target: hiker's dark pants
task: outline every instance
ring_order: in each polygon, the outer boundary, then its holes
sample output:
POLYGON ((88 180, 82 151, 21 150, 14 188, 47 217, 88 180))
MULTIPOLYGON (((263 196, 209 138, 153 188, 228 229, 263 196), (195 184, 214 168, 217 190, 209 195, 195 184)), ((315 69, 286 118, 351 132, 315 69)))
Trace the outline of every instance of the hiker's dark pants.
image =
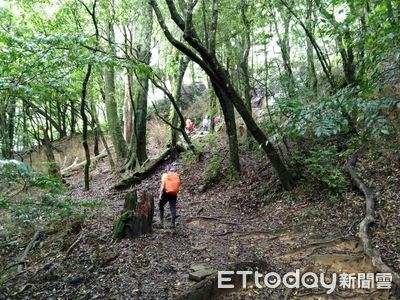
POLYGON ((164 207, 167 202, 169 203, 171 213, 172 223, 174 225, 175 225, 176 215, 176 208, 177 196, 175 195, 170 195, 168 194, 164 191, 162 195, 162 197, 159 203, 160 217, 161 222, 163 222, 164 218, 164 207))

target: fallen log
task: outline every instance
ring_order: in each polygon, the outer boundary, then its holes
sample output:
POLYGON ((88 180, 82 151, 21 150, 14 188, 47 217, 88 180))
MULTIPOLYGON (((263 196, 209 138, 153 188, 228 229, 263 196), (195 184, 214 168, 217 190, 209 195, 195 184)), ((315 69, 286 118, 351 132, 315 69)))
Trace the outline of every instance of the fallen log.
MULTIPOLYGON (((70 175, 74 172, 79 170, 85 166, 86 162, 87 161, 83 161, 79 163, 78 162, 78 158, 76 158, 73 164, 65 168, 60 171, 62 176, 64 177, 68 177, 70 175)), ((107 156, 107 154, 106 150, 103 150, 100 154, 90 159, 92 160, 89 161, 93 162, 98 160, 107 156)))
POLYGON ((379 272, 392 274, 392 281, 396 287, 392 286, 392 290, 396 293, 399 293, 400 287, 400 276, 393 270, 383 262, 378 249, 373 246, 368 234, 368 230, 371 224, 375 222, 374 212, 374 208, 375 196, 373 192, 370 188, 366 186, 362 180, 357 174, 355 169, 358 156, 358 152, 351 157, 346 166, 346 170, 350 177, 353 185, 360 190, 363 194, 366 200, 365 209, 365 215, 364 219, 360 222, 358 234, 364 248, 365 253, 371 258, 372 264, 375 270, 379 272))
POLYGON ((39 238, 40 231, 36 231, 27 246, 24 250, 18 261, 18 266, 17 275, 21 274, 23 271, 25 266, 26 258, 29 252, 33 246, 34 242, 39 238))
POLYGON ((118 183, 114 185, 114 189, 119 190, 123 190, 129 188, 145 179, 153 173, 172 153, 174 151, 180 153, 185 151, 184 147, 178 146, 175 150, 171 150, 171 148, 168 148, 161 153, 156 159, 152 160, 146 165, 145 165, 143 170, 138 172, 133 173, 132 175, 127 178, 123 179, 118 183))
POLYGON ((119 239, 132 237, 136 237, 140 235, 148 233, 152 233, 153 229, 152 226, 152 222, 154 214, 154 200, 152 195, 146 192, 144 192, 139 203, 137 201, 137 191, 126 193, 124 207, 121 213, 113 230, 113 234, 112 235, 114 239, 119 239))

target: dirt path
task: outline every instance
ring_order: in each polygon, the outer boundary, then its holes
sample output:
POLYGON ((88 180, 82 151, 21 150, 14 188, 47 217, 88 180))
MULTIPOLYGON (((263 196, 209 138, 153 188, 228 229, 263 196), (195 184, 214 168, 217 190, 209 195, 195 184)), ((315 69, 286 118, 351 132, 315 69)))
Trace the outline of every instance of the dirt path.
MULTIPOLYGON (((245 213, 227 201, 227 191, 217 187, 205 193, 198 193, 195 188, 196 184, 184 185, 178 201, 178 223, 176 231, 156 228, 154 234, 131 240, 111 241, 111 233, 117 217, 123 205, 123 194, 111 192, 109 188, 113 182, 106 164, 102 162, 92 174, 92 192, 83 193, 79 177, 69 179, 71 191, 67 196, 90 200, 104 199, 104 205, 86 220, 81 230, 70 241, 79 240, 71 251, 67 259, 63 259, 63 253, 48 253, 31 265, 20 279, 20 289, 14 298, 54 298, 107 299, 174 299, 191 289, 194 283, 188 279, 191 266, 202 263, 216 270, 230 270, 239 263, 244 267, 281 273, 298 269, 319 272, 371 272, 371 264, 364 257, 357 240, 350 236, 351 229, 349 224, 335 225, 336 219, 323 216, 325 222, 305 209, 305 204, 280 201, 259 213, 245 213), (299 219, 295 215, 306 215, 299 219), (343 237, 347 232, 349 236, 343 237)), ((318 292, 300 291, 295 295, 281 289, 248 289, 233 292, 223 297, 254 299, 277 299, 284 296, 300 299, 326 299, 318 292)), ((371 291, 336 292, 333 299, 373 299, 388 299, 388 294, 371 291)), ((157 192, 162 169, 140 184, 136 189, 157 192)), ((194 172, 182 174, 182 182, 195 182, 198 175, 194 172)))

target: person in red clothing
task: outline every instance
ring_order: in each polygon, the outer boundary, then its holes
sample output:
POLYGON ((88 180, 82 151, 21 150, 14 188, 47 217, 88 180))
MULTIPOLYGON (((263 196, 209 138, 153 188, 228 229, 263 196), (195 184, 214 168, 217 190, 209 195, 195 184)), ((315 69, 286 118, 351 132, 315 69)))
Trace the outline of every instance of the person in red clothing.
POLYGON ((194 125, 193 122, 189 119, 187 119, 186 122, 186 129, 190 135, 191 134, 193 133, 195 128, 194 129, 194 125))
POLYGON ((161 183, 159 194, 159 210, 160 226, 163 227, 164 223, 164 207, 167 202, 169 203, 171 214, 171 228, 176 228, 176 209, 177 195, 180 190, 180 185, 181 183, 179 174, 175 172, 175 168, 172 164, 168 164, 166 168, 166 173, 162 174, 161 183))

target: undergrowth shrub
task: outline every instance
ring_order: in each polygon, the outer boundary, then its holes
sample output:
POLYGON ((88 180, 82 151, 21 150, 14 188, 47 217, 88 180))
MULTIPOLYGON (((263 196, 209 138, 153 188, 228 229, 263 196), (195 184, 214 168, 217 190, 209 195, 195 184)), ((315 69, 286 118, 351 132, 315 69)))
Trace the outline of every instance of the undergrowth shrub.
POLYGON ((268 205, 274 201, 275 197, 274 193, 271 191, 271 187, 264 185, 262 186, 256 190, 256 196, 260 199, 261 205, 262 206, 268 205))
POLYGON ((210 159, 203 173, 204 184, 207 186, 211 186, 211 185, 216 183, 220 180, 222 176, 223 162, 223 158, 219 156, 215 156, 210 159))
POLYGON ((225 162, 225 158, 217 155, 211 158, 208 163, 203 173, 203 178, 205 186, 209 187, 217 183, 222 179, 224 179, 225 183, 229 185, 234 185, 238 183, 240 176, 229 163, 225 162))
POLYGON ((297 159, 301 159, 304 167, 303 176, 308 183, 311 184, 313 189, 315 190, 319 188, 327 195, 329 201, 334 202, 338 200, 342 200, 348 185, 348 182, 341 169, 335 161, 336 161, 339 155, 334 146, 325 146, 325 148, 317 147, 312 148, 305 157, 303 156, 297 157, 297 159))
POLYGON ((190 166, 196 164, 198 160, 198 155, 194 153, 191 151, 186 151, 182 153, 181 152, 180 157, 181 159, 183 164, 186 166, 190 166))
MULTIPOLYGON (((59 194, 64 192, 65 188, 60 178, 54 177, 50 175, 45 174, 33 171, 31 167, 23 163, 16 161, 8 161, 0 165, 0 178, 4 185, 11 187, 15 190, 22 186, 23 190, 26 190, 31 187, 35 187, 40 189, 45 190, 52 194, 59 194)), ((4 193, 7 195, 7 192, 4 193)))

